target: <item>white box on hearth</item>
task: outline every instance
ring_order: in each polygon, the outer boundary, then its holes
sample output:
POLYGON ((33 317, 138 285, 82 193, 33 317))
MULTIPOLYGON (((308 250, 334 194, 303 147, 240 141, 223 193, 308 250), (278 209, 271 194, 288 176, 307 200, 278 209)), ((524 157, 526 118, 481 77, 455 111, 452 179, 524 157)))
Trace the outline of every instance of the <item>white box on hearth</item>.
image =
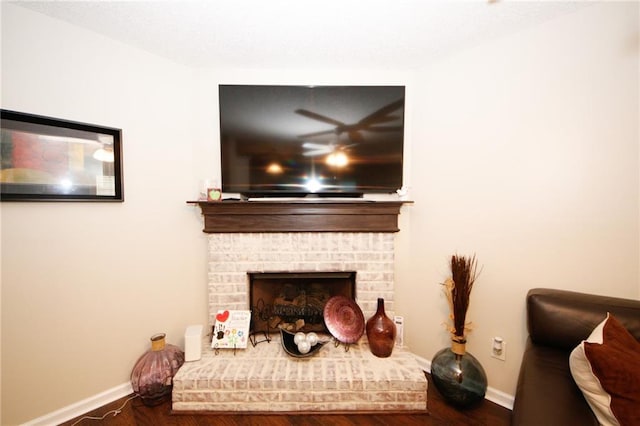
POLYGON ((203 325, 191 325, 186 328, 185 335, 185 361, 195 361, 201 358, 202 333, 203 329, 203 325))

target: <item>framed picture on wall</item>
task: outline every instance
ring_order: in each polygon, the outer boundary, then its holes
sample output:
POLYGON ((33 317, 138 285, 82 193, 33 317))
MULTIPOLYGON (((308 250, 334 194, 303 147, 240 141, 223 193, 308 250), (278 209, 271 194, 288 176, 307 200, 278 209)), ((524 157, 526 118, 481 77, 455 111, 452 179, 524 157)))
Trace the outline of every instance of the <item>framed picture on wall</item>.
POLYGON ((7 110, 0 110, 1 120, 0 151, 0 201, 124 201, 122 173, 122 130, 7 110))

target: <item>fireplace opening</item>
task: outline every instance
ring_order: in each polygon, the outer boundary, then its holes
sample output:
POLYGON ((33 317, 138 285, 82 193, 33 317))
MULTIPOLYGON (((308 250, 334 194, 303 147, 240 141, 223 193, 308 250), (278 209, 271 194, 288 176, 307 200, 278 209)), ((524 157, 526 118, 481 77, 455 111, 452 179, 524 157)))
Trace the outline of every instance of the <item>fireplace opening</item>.
POLYGON ((251 332, 276 333, 280 327, 289 331, 320 332, 328 332, 324 323, 323 314, 325 304, 333 296, 341 295, 355 300, 356 278, 356 272, 297 272, 293 273, 283 272, 255 273, 249 272, 249 294, 251 314, 251 332))

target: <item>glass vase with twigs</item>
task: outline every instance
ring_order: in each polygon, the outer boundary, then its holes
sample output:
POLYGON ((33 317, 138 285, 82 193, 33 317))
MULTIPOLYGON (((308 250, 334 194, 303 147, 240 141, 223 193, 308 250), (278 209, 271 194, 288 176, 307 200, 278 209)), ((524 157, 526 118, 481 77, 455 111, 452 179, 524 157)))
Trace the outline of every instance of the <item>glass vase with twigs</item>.
POLYGON ((444 290, 450 309, 450 323, 447 327, 451 335, 451 346, 438 351, 431 362, 431 373, 434 384, 446 401, 457 407, 463 408, 476 404, 484 398, 487 386, 487 379, 485 371, 479 361, 466 350, 467 334, 470 329, 470 323, 466 323, 466 316, 470 301, 471 291, 478 275, 476 255, 469 257, 453 255, 450 262, 451 277, 444 281, 444 290))

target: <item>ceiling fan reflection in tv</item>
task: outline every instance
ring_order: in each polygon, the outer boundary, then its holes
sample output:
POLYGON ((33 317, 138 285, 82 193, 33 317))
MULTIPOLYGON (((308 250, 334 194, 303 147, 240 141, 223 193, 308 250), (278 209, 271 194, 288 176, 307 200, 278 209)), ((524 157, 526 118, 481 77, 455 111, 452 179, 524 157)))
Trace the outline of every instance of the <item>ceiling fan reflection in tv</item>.
POLYGON ((335 119, 304 109, 296 109, 296 113, 314 120, 330 124, 336 126, 331 130, 325 130, 299 135, 298 138, 305 141, 302 146, 308 150, 302 154, 306 156, 311 156, 326 155, 328 164, 336 166, 346 166, 348 156, 345 152, 351 147, 356 146, 364 141, 361 131, 380 132, 398 132, 403 130, 402 125, 386 126, 380 126, 379 124, 397 120, 397 117, 389 115, 402 107, 404 103, 402 98, 385 106, 372 113, 353 124, 347 124, 335 119), (327 135, 335 135, 336 142, 332 141, 325 144, 314 142, 309 142, 305 140, 326 136, 327 135), (346 133, 351 143, 347 145, 339 145, 337 142, 343 133, 346 133))

